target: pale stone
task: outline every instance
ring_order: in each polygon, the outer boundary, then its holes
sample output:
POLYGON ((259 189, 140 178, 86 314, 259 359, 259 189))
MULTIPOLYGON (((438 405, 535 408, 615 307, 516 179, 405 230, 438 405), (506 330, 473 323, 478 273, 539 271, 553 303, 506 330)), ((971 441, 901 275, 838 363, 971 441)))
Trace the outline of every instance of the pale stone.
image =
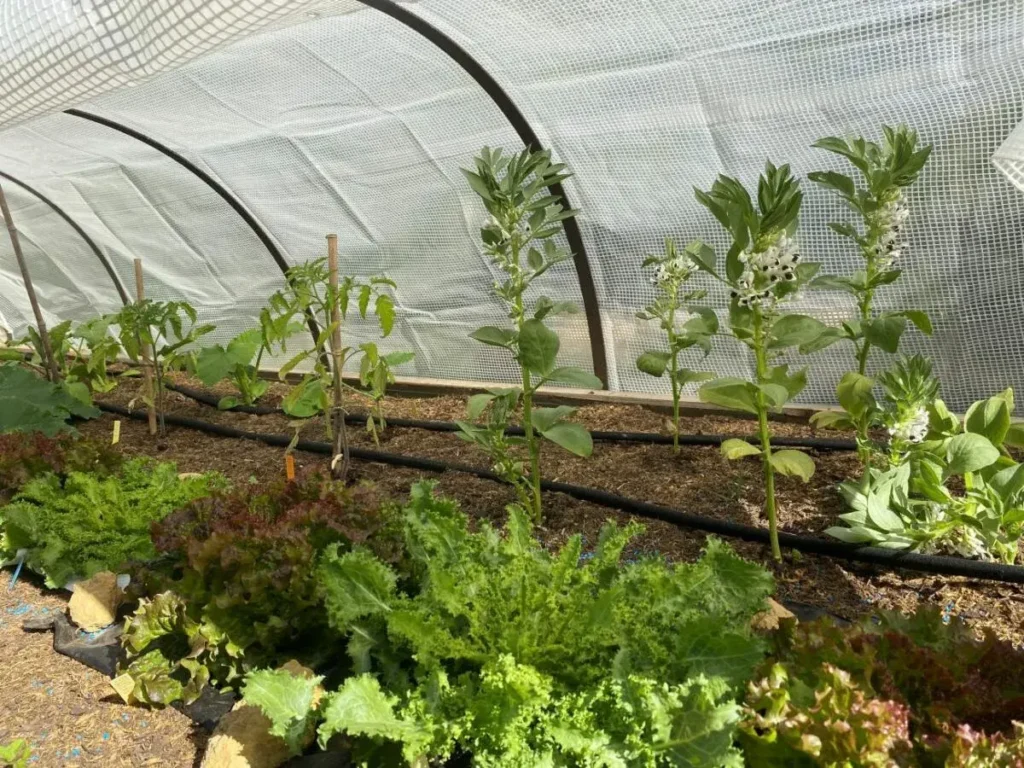
POLYGON ((77 582, 69 602, 69 610, 72 621, 82 629, 88 632, 97 631, 112 624, 116 619, 117 610, 123 598, 123 592, 118 583, 117 574, 105 571, 97 574, 87 580, 77 582))
POLYGON ((243 700, 221 719, 208 743, 207 749, 200 768, 277 768, 289 759, 289 752, 284 740, 269 733, 272 724, 268 717, 257 707, 248 705, 243 700))
MULTIPOLYGON (((240 700, 230 712, 222 718, 208 744, 201 768, 276 768, 288 760, 289 753, 284 740, 269 733, 272 723, 259 708, 240 700)), ((279 667, 294 676, 308 678, 314 677, 313 671, 292 659, 279 667)), ((323 692, 319 687, 313 703, 315 708, 323 692)), ((311 744, 315 734, 311 729, 304 746, 311 744)))
POLYGON ((780 620, 785 619, 795 618, 794 614, 786 608, 774 600, 769 597, 768 602, 769 606, 767 610, 754 616, 751 621, 751 625, 755 630, 766 631, 770 631, 778 629, 780 620))

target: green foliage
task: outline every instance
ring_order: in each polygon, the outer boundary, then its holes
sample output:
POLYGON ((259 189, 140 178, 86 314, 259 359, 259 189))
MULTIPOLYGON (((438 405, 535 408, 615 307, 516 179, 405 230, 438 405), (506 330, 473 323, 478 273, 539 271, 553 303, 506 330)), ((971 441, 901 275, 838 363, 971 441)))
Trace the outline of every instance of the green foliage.
MULTIPOLYGON (((803 195, 787 164, 778 168, 769 162, 759 180, 756 203, 738 180, 721 175, 707 192, 695 190, 697 196, 733 238, 722 266, 710 245, 697 241, 687 246, 686 252, 694 267, 712 276, 730 291, 729 335, 750 349, 755 361, 755 375, 752 381, 729 377, 712 380, 701 387, 698 395, 705 402, 758 415, 761 448, 759 454, 764 470, 767 508, 773 556, 780 560, 774 483, 776 473, 798 477, 807 482, 815 469, 810 457, 798 451, 786 451, 784 455, 772 455, 768 411, 780 409, 806 387, 806 370, 790 373, 787 365, 771 365, 789 349, 797 348, 805 352, 827 347, 828 330, 820 321, 805 315, 785 313, 784 307, 816 274, 820 265, 803 262, 793 236, 803 195)), ((723 448, 723 454, 731 460, 755 453, 731 443, 723 448)), ((704 320, 714 313, 704 309, 699 316, 704 320)))
POLYGON ((119 325, 119 338, 121 346, 134 365, 152 365, 155 387, 155 397, 152 401, 147 393, 142 400, 155 408, 160 418, 161 433, 166 430, 163 422, 164 406, 164 375, 168 371, 187 367, 193 357, 185 349, 216 328, 211 324, 197 324, 197 311, 187 302, 170 301, 166 302, 147 300, 127 304, 116 314, 108 317, 109 323, 119 325), (152 355, 152 360, 146 361, 147 355, 152 355))
POLYGON ((287 670, 257 670, 247 676, 242 694, 249 704, 257 706, 268 716, 272 723, 270 733, 283 739, 292 755, 300 754, 307 739, 311 739, 316 727, 314 711, 317 704, 318 688, 324 678, 296 675, 287 670))
POLYGON ((890 442, 887 468, 868 467, 860 481, 843 483, 839 489, 850 511, 840 516, 846 525, 828 529, 828 533, 844 541, 928 552, 945 552, 1012 563, 1017 559, 1020 539, 1024 533, 1024 467, 1011 458, 1005 441, 1012 436, 1013 391, 1008 390, 971 406, 961 424, 934 395, 938 386, 910 373, 930 371, 930 366, 904 364, 880 379, 887 384, 886 403, 878 406, 867 391, 864 408, 873 414, 872 424, 889 424, 890 442))
POLYGON ((84 418, 95 418, 100 415, 97 409, 73 396, 63 383, 54 384, 15 364, 0 364, 0 434, 14 432, 39 432, 48 436, 53 436, 60 432, 73 430, 67 422, 73 416, 84 418))
POLYGON ((347 488, 314 473, 265 492, 244 489, 216 493, 176 511, 152 527, 152 541, 161 559, 140 576, 150 593, 161 593, 161 597, 145 604, 128 620, 124 637, 130 663, 125 670, 136 680, 136 698, 154 704, 153 689, 163 705, 177 698, 195 698, 209 679, 220 685, 237 686, 246 671, 258 666, 273 666, 292 658, 311 663, 341 651, 323 638, 330 636, 315 577, 317 557, 331 543, 346 549, 354 542, 373 547, 383 558, 393 562, 401 553, 397 538, 389 533, 390 510, 380 505, 371 486, 347 488), (184 676, 194 684, 174 686, 184 676))
POLYGON ((980 640, 960 618, 943 617, 937 608, 927 608, 910 617, 885 613, 875 621, 843 628, 827 620, 785 627, 773 637, 774 651, 763 670, 763 679, 750 685, 741 741, 751 764, 807 766, 900 765, 931 766, 1013 766, 1021 754, 1020 725, 1014 723, 1024 709, 1024 652, 986 632, 980 640))
MULTIPOLYGON (((87 404, 91 404, 92 392, 108 392, 116 387, 117 381, 107 375, 107 366, 116 360, 121 351, 120 344, 109 332, 112 318, 108 316, 101 316, 74 326, 70 319, 48 329, 49 343, 55 357, 61 378, 70 394, 87 404)), ((27 337, 14 342, 12 346, 29 345, 34 353, 26 363, 45 376, 45 353, 41 337, 35 328, 29 327, 27 337)))
POLYGON ((379 444, 379 436, 386 428, 384 402, 388 386, 395 381, 393 367, 411 362, 416 354, 409 352, 396 352, 381 354, 376 345, 370 341, 359 346, 364 353, 360 366, 360 383, 373 404, 367 419, 367 430, 372 436, 375 444, 379 444))
MULTIPOLYGON (((512 407, 501 410, 508 417, 521 401, 525 444, 529 456, 531 496, 524 501, 536 520, 542 518, 539 435, 582 457, 593 452, 589 433, 577 424, 565 420, 574 409, 534 409, 535 390, 547 382, 560 382, 583 388, 602 388, 601 381, 586 371, 573 367, 557 367, 560 336, 545 324, 547 317, 578 311, 570 302, 556 302, 544 295, 538 297, 531 312, 527 306, 525 294, 535 281, 556 265, 571 258, 571 254, 557 245, 554 238, 561 230, 561 222, 576 215, 577 211, 564 209, 560 198, 550 194, 549 188, 569 178, 565 165, 552 163, 549 151, 525 150, 513 156, 485 147, 475 161, 475 171, 463 169, 463 173, 490 215, 480 230, 485 252, 505 277, 494 285, 494 294, 507 305, 513 328, 481 327, 469 335, 479 342, 506 350, 520 368, 521 388, 512 407)), ((506 455, 489 450, 493 447, 504 447, 505 439, 482 440, 480 429, 468 429, 465 437, 487 451, 494 464, 526 471, 521 462, 509 462, 506 455)), ((496 418, 491 417, 486 430, 498 429, 496 418)), ((525 482, 517 479, 513 483, 521 489, 525 482)))
POLYGON ((6 768, 28 768, 32 757, 32 750, 30 745, 26 739, 18 738, 4 744, 0 744, 0 764, 6 768))
MULTIPOLYGON (((383 276, 374 276, 363 282, 351 276, 341 277, 336 288, 331 286, 327 259, 321 258, 294 267, 288 270, 286 287, 272 296, 268 307, 261 316, 261 324, 266 335, 277 329, 293 326, 302 317, 315 319, 321 330, 313 346, 294 355, 278 370, 281 380, 300 363, 311 362, 313 368, 289 394, 282 403, 285 412, 295 420, 295 439, 306 420, 322 412, 326 413, 327 437, 334 439, 336 432, 344 446, 344 419, 341 374, 346 363, 360 354, 371 355, 366 345, 356 348, 345 346, 332 350, 331 339, 335 331, 339 333, 354 298, 360 317, 365 319, 370 311, 377 317, 382 337, 390 336, 395 319, 394 300, 390 292, 397 288, 393 280, 383 276), (339 323, 333 323, 333 311, 337 312, 339 323), (334 361, 328 366, 327 359, 332 352, 334 361), (335 401, 332 408, 332 391, 335 401)), ((383 383, 386 388, 389 369, 385 369, 383 383)), ((372 344, 379 368, 381 358, 372 344)), ((347 473, 347 455, 341 474, 347 473)))
POLYGON ((475 444, 483 450, 492 461, 492 471, 513 486, 524 508, 529 509, 533 507, 532 487, 523 461, 517 453, 516 447, 526 445, 526 438, 507 435, 508 426, 521 400, 521 390, 517 388, 491 390, 470 397, 467 403, 467 420, 457 422, 460 431, 455 434, 461 439, 475 444))
POLYGON ((763 646, 748 627, 772 588, 772 577, 713 539, 699 562, 672 566, 653 558, 623 565, 622 554, 640 528, 605 525, 594 553, 584 556, 582 537, 574 536, 558 553, 545 550, 533 536, 527 513, 512 507, 504 536, 486 524, 475 534, 454 502, 435 495, 433 483, 415 485, 403 518, 410 579, 363 550, 327 549, 320 572, 327 614, 333 626, 347 635, 354 673, 322 706, 321 744, 337 733, 347 733, 363 758, 379 766, 443 759, 464 749, 478 766, 698 766, 737 765, 738 756, 731 745, 739 713, 733 696, 763 658, 763 646))
POLYGON ((705 290, 682 291, 695 270, 684 255, 679 253, 673 240, 666 239, 665 255, 646 258, 642 266, 657 268, 651 281, 657 292, 656 299, 636 315, 643 320, 658 320, 661 330, 666 334, 668 350, 645 351, 635 362, 639 370, 659 379, 667 373, 671 387, 673 402, 673 449, 678 454, 679 416, 679 404, 682 390, 687 384, 712 379, 713 374, 679 367, 679 354, 693 347, 701 347, 706 358, 711 349, 711 338, 718 330, 719 324, 717 316, 711 309, 692 307, 691 303, 707 296, 705 290))
MULTIPOLYGON (((863 260, 865 267, 848 276, 820 276, 810 284, 814 287, 847 293, 856 301, 859 316, 830 331, 827 342, 846 341, 853 343, 860 376, 866 376, 870 351, 874 346, 890 354, 897 352, 908 321, 926 334, 931 334, 932 326, 927 314, 918 309, 877 313, 873 305, 877 289, 893 284, 902 275, 897 265, 907 252, 906 234, 909 209, 905 200, 905 190, 915 183, 933 148, 929 145, 918 149, 918 133, 902 125, 896 128, 883 126, 884 139, 880 144, 860 138, 846 140, 832 137, 819 140, 815 146, 844 157, 861 173, 862 186, 849 176, 833 171, 809 173, 809 179, 833 191, 863 222, 863 232, 847 223, 833 223, 829 226, 840 235, 853 241, 863 260)), ((851 414, 860 441, 867 441, 868 432, 862 420, 851 414)), ((861 456, 866 463, 869 455, 862 449, 861 456)))
POLYGON ((63 476, 70 472, 89 472, 104 476, 118 470, 121 465, 121 455, 111 448, 102 444, 66 435, 47 437, 38 433, 13 433, 0 436, 0 506, 9 501, 16 491, 33 478, 48 473, 63 476))
POLYGON ((197 377, 207 386, 212 386, 224 379, 230 379, 239 391, 239 396, 225 396, 218 403, 219 409, 229 409, 241 404, 252 405, 268 390, 269 382, 259 377, 259 367, 263 354, 272 351, 271 342, 264 334, 263 329, 251 329, 241 333, 225 346, 213 345, 202 348, 192 358, 190 366, 197 377))
POLYGON ((135 459, 125 463, 120 474, 106 477, 80 472, 70 472, 63 483, 58 475, 48 474, 31 479, 1 512, 7 550, 2 554, 9 558, 19 549, 27 549, 26 566, 46 576, 47 586, 62 586, 73 578, 86 578, 102 570, 118 570, 130 563, 151 560, 156 554, 149 535, 150 524, 163 518, 174 510, 207 493, 224 482, 218 475, 206 475, 196 478, 179 479, 175 464, 155 464, 143 459, 135 459))

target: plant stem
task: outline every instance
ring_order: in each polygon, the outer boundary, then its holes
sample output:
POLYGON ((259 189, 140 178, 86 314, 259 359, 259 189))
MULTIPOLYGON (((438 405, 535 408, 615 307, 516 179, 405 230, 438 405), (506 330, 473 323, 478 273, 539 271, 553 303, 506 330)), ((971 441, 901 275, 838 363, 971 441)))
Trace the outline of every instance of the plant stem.
MULTIPOLYGON (((860 305, 862 332, 865 324, 871 320, 871 307, 873 296, 873 291, 869 290, 864 294, 860 305)), ((867 338, 863 338, 863 342, 858 352, 858 370, 861 376, 866 376, 868 357, 871 346, 870 342, 867 338)))
POLYGON ((532 424, 532 397, 530 372, 525 366, 521 366, 523 393, 523 425, 529 453, 531 467, 530 482, 532 486, 533 500, 533 517, 536 523, 540 523, 542 519, 542 512, 540 464, 540 453, 537 439, 532 424))
POLYGON ((671 384, 673 401, 673 455, 679 455, 679 411, 680 389, 678 382, 678 353, 675 340, 675 320, 676 304, 678 300, 678 288, 674 288, 673 299, 669 310, 668 327, 668 337, 671 354, 670 365, 671 384))
POLYGON ((327 237, 328 247, 328 289, 326 293, 330 298, 330 305, 327 319, 332 329, 330 344, 332 359, 331 369, 334 398, 334 454, 332 458, 332 476, 344 483, 347 479, 350 465, 350 454, 344 420, 343 385, 342 379, 343 367, 341 328, 341 313, 339 305, 339 290, 337 236, 330 233, 327 237))
MULTIPOLYGON (((872 307, 874 288, 866 288, 860 299, 859 305, 861 324, 861 333, 864 334, 866 324, 870 322, 872 313, 872 307)), ((863 336, 863 344, 858 351, 858 370, 861 376, 866 376, 868 357, 871 344, 867 338, 863 336)), ((865 279, 866 285, 871 285, 875 275, 876 267, 873 252, 869 251, 866 254, 866 262, 865 279)))
MULTIPOLYGON (((523 393, 523 428, 530 458, 530 483, 532 487, 533 504, 532 515, 535 523, 539 524, 542 520, 541 478, 540 471, 540 449, 532 422, 532 379, 530 371, 526 366, 520 364, 523 393)), ((521 334, 523 329, 525 314, 523 296, 525 290, 519 270, 521 246, 514 238, 511 244, 512 259, 517 268, 516 273, 520 275, 519 279, 520 283, 513 305, 517 330, 521 334)))
POLYGON ((673 352, 671 358, 671 379, 673 403, 673 454, 679 455, 679 424, 680 398, 681 394, 677 376, 678 368, 678 352, 673 352))
POLYGON ((166 436, 166 428, 164 414, 164 398, 163 371, 159 359, 154 351, 154 364, 156 377, 157 397, 157 411, 159 419, 159 428, 161 436, 166 436))
MULTIPOLYGON (((774 470, 771 461, 771 447, 767 408, 764 393, 758 388, 757 397, 759 435, 761 444, 765 489, 766 512, 768 517, 772 557, 780 563, 782 559, 778 538, 774 474, 774 470)), ((754 337, 753 342, 756 361, 758 386, 768 378, 768 368, 763 319, 760 308, 754 308, 754 337)))

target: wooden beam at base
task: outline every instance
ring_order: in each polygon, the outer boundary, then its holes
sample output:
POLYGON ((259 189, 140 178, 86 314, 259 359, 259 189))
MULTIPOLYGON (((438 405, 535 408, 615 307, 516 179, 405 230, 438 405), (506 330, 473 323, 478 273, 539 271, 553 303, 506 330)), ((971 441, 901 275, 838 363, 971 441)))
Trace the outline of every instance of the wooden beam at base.
MULTIPOLYGON (((538 401, 546 405, 561 404, 579 406, 591 404, 638 406, 666 413, 671 413, 672 401, 669 395, 588 390, 559 387, 541 387, 538 391, 538 401)), ((468 396, 496 388, 508 387, 509 383, 439 379, 416 377, 396 377, 396 381, 388 387, 388 394, 406 397, 468 396)), ((691 417, 708 416, 725 416, 741 419, 755 419, 753 415, 706 404, 694 398, 681 399, 680 414, 691 417)), ((807 422, 813 414, 822 411, 840 411, 835 405, 788 405, 772 418, 789 422, 807 422)), ((277 371, 260 370, 261 377, 278 381, 277 371)), ((297 383, 304 374, 294 372, 286 375, 286 382, 297 383)), ((359 376, 343 376, 346 382, 358 388, 359 376)))

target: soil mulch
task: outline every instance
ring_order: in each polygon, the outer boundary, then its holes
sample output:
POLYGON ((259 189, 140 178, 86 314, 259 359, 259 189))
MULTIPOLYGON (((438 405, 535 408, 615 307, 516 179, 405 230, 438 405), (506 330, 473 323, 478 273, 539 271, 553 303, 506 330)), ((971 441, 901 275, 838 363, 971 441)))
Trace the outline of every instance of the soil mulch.
POLYGON ((43 589, 30 579, 22 578, 8 591, 9 568, 0 572, 0 696, 0 745, 22 737, 32 746, 32 766, 93 766, 133 768, 156 766, 183 768, 197 764, 208 735, 175 709, 155 710, 125 705, 111 688, 109 678, 53 650, 52 632, 24 632, 22 622, 29 617, 64 611, 67 603, 66 594, 43 589))
MULTIPOLYGON (((1024 589, 1018 586, 909 572, 896 572, 810 555, 790 554, 782 567, 773 564, 766 546, 736 541, 731 544, 743 555, 775 571, 781 598, 819 607, 850 620, 883 608, 910 612, 919 604, 930 603, 1018 643, 1024 642, 1024 589)), ((669 446, 596 442, 593 456, 584 460, 547 445, 543 463, 546 479, 588 486, 688 512, 762 526, 763 489, 758 461, 725 462, 715 447, 683 446, 676 456, 669 446)), ((141 421, 123 420, 120 441, 126 453, 152 455, 177 462, 181 471, 219 470, 235 482, 261 484, 282 478, 283 451, 254 442, 213 437, 193 430, 169 427, 166 437, 155 443, 141 421)), ((834 486, 859 474, 858 460, 851 453, 813 452, 818 469, 808 485, 791 478, 779 478, 780 526, 787 531, 821 534, 844 509, 834 486)), ((610 518, 623 525, 631 516, 557 494, 546 494, 544 527, 537 532, 548 545, 556 547, 576 532, 582 534, 587 545, 595 544, 602 524, 610 518)), ((391 427, 383 437, 379 450, 486 467, 486 458, 473 446, 449 434, 391 427)), ((441 490, 459 499, 469 515, 501 524, 514 495, 508 487, 452 471, 438 477, 441 490)), ((707 535, 659 521, 642 520, 646 529, 627 556, 659 554, 673 560, 693 560, 703 547, 707 535)), ((282 415, 258 416, 218 411, 170 391, 166 402, 168 413, 253 431, 290 434, 290 420, 282 415)), ((575 418, 592 429, 665 432, 665 416, 637 406, 589 405, 580 408, 575 418)), ((387 412, 393 417, 446 420, 463 417, 465 398, 390 398, 387 412)), ((384 494, 403 499, 410 484, 428 473, 365 462, 353 463, 354 478, 375 482, 384 494)), ((715 416, 685 417, 680 429, 687 434, 753 435, 756 425, 749 420, 715 416)), ((107 415, 80 428, 90 437, 110 439, 113 418, 107 415)), ((778 423, 776 435, 817 434, 806 424, 778 423)), ((296 467, 327 467, 328 457, 297 453, 296 467)), ((350 443, 356 447, 375 448, 368 434, 350 426, 350 443)), ((324 440, 322 425, 314 418, 301 430, 304 439, 324 440)), ((135 394, 124 386, 107 397, 107 402, 126 404, 135 394)), ((263 405, 278 402, 285 389, 275 384, 263 405)), ((363 409, 366 401, 350 397, 351 410, 363 409)), ((836 431, 820 433, 834 438, 836 431)))

